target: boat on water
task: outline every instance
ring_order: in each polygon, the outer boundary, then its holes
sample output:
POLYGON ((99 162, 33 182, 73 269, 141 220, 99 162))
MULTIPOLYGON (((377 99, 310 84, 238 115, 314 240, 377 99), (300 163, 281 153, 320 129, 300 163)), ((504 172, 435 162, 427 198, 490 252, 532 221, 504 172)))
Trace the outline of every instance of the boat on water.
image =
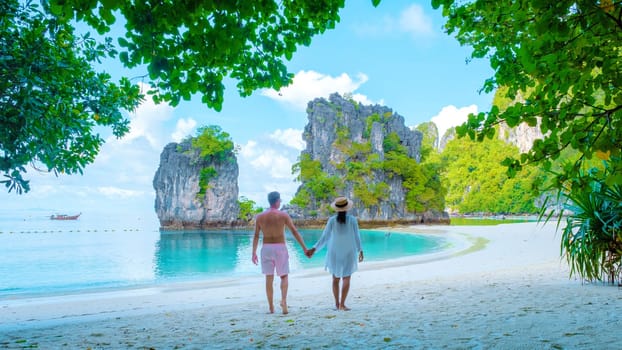
POLYGON ((80 212, 79 214, 75 215, 71 215, 61 214, 51 215, 50 218, 52 220, 77 220, 81 214, 80 212))

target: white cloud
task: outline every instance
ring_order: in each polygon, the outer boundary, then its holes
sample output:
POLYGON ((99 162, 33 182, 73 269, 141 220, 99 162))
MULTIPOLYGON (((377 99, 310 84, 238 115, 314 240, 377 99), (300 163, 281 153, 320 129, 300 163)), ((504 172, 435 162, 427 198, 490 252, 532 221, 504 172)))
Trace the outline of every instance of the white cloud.
POLYGON ((290 129, 283 130, 279 129, 269 135, 269 139, 270 138, 284 145, 295 149, 301 151, 306 148, 306 144, 302 138, 302 130, 290 129))
MULTIPOLYGON (((341 94, 351 93, 357 89, 369 79, 364 73, 357 74, 356 78, 352 78, 348 74, 344 73, 336 77, 326 75, 313 71, 300 71, 295 76, 291 85, 283 88, 279 91, 268 89, 262 90, 261 94, 275 100, 289 105, 299 110, 305 110, 309 101, 322 97, 326 98, 331 94, 337 92, 341 94)), ((361 94, 359 98, 364 98, 361 94)))
POLYGON ((191 135, 197 124, 197 123, 194 119, 190 118, 186 119, 182 118, 177 121, 175 129, 171 136, 173 141, 178 142, 182 141, 186 137, 191 135))
POLYGON ((424 12, 423 8, 417 4, 413 4, 407 8, 401 13, 399 21, 399 27, 401 31, 411 34, 415 37, 422 36, 427 36, 433 34, 432 21, 424 12))
POLYGON ((449 105, 442 108, 440 112, 435 116, 431 118, 431 121, 435 123, 438 129, 439 133, 439 138, 442 138, 445 133, 449 128, 457 126, 462 124, 467 121, 469 114, 478 112, 478 108, 477 105, 471 105, 466 107, 458 108, 452 105, 449 105))
POLYGON ((302 138, 302 131, 294 129, 278 129, 268 134, 260 135, 257 140, 249 140, 246 144, 241 145, 238 159, 239 169, 239 176, 238 180, 240 195, 252 200, 260 206, 266 206, 266 194, 271 191, 279 191, 285 203, 289 202, 294 195, 299 185, 291 171, 292 166, 297 160, 301 150, 305 147, 302 138))
MULTIPOLYGON (((263 191, 260 197, 266 198, 267 193, 277 190, 281 195, 282 200, 284 204, 289 203, 295 194, 300 184, 296 182, 284 179, 280 181, 274 180, 275 181, 266 182, 262 187, 263 191)), ((267 206, 267 201, 268 200, 264 199, 256 203, 267 206)))
POLYGON ((153 193, 152 182, 159 163, 159 157, 165 145, 173 140, 178 141, 188 135, 198 122, 191 118, 178 120, 173 131, 170 119, 173 117, 174 108, 166 104, 155 104, 149 96, 134 112, 130 113, 130 132, 120 139, 110 136, 102 147, 95 162, 86 168, 84 174, 88 181, 74 177, 65 180, 75 186, 84 186, 85 183, 96 184, 96 194, 101 196, 126 198, 131 197, 142 196, 153 193))
POLYGON ((145 138, 154 149, 160 149, 169 141, 164 128, 163 123, 171 118, 173 114, 173 108, 166 104, 155 104, 151 98, 147 97, 135 111, 129 114, 130 122, 130 130, 123 138, 119 140, 112 136, 108 138, 107 142, 114 142, 129 143, 134 140, 141 138, 145 138))
POLYGON ((258 176, 262 170, 266 176, 267 175, 274 179, 292 178, 291 171, 292 166, 300 152, 305 148, 305 144, 302 138, 302 131, 294 129, 278 129, 267 135, 262 136, 260 141, 249 140, 245 145, 240 146, 240 158, 245 161, 253 167, 252 176, 258 176))
POLYGON ((95 163, 89 166, 85 170, 85 175, 94 180, 93 183, 106 184, 114 183, 125 186, 129 184, 133 184, 141 188, 150 185, 158 165, 159 161, 159 156, 163 148, 162 146, 156 150, 148 139, 142 137, 130 141, 126 140, 116 140, 106 142, 101 149, 95 163))
POLYGON ((258 145, 256 141, 250 140, 244 145, 242 145, 238 148, 240 148, 240 152, 239 153, 241 157, 246 158, 250 158, 254 157, 257 153, 256 149, 258 145))
POLYGON ((367 96, 360 94, 357 93, 352 95, 352 99, 364 105, 373 105, 377 104, 381 105, 385 105, 384 99, 378 100, 380 101, 375 102, 367 98, 367 96))
POLYGON ((267 150, 249 162, 256 170, 261 170, 265 171, 274 179, 288 179, 292 178, 291 171, 292 161, 282 154, 279 154, 278 151, 272 150, 267 150))

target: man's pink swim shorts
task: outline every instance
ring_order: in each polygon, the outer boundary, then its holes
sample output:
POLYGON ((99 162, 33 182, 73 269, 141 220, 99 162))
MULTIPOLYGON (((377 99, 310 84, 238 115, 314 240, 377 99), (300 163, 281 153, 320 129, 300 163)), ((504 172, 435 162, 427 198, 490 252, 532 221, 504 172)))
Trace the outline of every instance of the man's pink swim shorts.
POLYGON ((289 274, 289 255, 285 243, 263 243, 261 250, 261 261, 262 273, 266 275, 274 275, 275 269, 277 275, 281 276, 289 274))

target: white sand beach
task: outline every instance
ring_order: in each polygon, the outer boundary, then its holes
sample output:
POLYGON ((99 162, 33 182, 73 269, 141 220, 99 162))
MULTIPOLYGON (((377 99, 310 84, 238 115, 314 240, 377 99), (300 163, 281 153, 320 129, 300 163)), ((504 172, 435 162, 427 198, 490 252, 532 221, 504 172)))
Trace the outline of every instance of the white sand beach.
POLYGON ((261 349, 282 348, 305 349, 336 348, 381 349, 622 349, 622 288, 604 283, 587 284, 569 276, 567 263, 559 257, 559 237, 554 224, 523 223, 483 227, 453 226, 420 226, 398 230, 450 235, 460 241, 448 253, 419 258, 408 258, 384 262, 364 262, 353 276, 348 302, 351 311, 335 311, 333 302, 330 275, 322 269, 292 273, 290 277, 289 314, 268 314, 263 277, 180 284, 70 295, 0 300, 0 348, 77 349, 261 349))

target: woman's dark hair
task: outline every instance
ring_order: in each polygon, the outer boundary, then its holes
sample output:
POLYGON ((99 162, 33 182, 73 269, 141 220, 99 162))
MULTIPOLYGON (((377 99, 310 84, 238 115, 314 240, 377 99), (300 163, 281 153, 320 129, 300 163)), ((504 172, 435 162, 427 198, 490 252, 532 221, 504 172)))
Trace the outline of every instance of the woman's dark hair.
POLYGON ((346 211, 341 211, 337 213, 337 217, 336 219, 338 223, 345 224, 346 222, 346 211))

